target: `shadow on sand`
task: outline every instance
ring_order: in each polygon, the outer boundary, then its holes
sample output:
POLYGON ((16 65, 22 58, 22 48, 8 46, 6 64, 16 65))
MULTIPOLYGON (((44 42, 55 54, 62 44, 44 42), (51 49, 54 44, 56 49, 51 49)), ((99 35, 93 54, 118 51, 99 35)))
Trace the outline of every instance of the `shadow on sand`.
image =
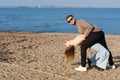
POLYGON ((113 59, 116 66, 116 67, 120 67, 120 56, 114 56, 113 59))

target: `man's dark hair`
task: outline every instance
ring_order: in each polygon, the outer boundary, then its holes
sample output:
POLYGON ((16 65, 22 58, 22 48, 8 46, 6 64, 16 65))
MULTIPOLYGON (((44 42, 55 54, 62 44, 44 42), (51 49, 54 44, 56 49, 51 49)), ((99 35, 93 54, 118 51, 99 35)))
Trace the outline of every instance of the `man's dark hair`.
POLYGON ((67 17, 66 15, 66 20, 70 17, 74 18, 74 16, 72 15, 68 15, 67 17))

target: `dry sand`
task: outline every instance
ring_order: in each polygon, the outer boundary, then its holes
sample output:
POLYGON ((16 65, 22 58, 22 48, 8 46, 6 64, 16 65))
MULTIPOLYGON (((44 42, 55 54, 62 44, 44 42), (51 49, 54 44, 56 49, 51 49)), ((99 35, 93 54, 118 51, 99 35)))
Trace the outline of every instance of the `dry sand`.
POLYGON ((74 38, 77 34, 73 34, 57 33, 38 33, 18 32, 0 32, 0 80, 120 80, 120 53, 120 35, 106 35, 106 38, 108 46, 111 51, 112 52, 114 61, 117 68, 113 70, 112 69, 106 70, 101 72, 94 68, 90 69, 86 72, 79 72, 74 70, 74 68, 79 66, 80 64, 80 56, 79 46, 77 47, 76 48, 75 60, 71 64, 66 64, 65 62, 65 58, 64 53, 65 47, 64 45, 65 41, 69 40, 74 38))

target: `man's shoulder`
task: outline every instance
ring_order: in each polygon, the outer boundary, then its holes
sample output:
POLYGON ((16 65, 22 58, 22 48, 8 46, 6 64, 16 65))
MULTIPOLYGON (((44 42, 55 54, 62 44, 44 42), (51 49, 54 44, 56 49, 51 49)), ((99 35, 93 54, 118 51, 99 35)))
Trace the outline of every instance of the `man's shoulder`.
POLYGON ((88 23, 87 20, 82 19, 78 20, 79 25, 80 24, 83 24, 88 23))
POLYGON ((85 21, 87 20, 81 19, 78 21, 85 21))
POLYGON ((81 19, 77 21, 80 23, 88 22, 86 21, 88 20, 81 19))

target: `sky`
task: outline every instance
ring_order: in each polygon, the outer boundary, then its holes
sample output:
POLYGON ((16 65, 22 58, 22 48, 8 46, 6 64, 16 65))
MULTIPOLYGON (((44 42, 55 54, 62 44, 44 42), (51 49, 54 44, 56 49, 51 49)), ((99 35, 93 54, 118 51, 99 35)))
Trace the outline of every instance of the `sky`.
POLYGON ((120 0, 0 0, 0 6, 39 6, 37 5, 46 6, 65 6, 80 7, 119 7, 120 9, 120 0))

